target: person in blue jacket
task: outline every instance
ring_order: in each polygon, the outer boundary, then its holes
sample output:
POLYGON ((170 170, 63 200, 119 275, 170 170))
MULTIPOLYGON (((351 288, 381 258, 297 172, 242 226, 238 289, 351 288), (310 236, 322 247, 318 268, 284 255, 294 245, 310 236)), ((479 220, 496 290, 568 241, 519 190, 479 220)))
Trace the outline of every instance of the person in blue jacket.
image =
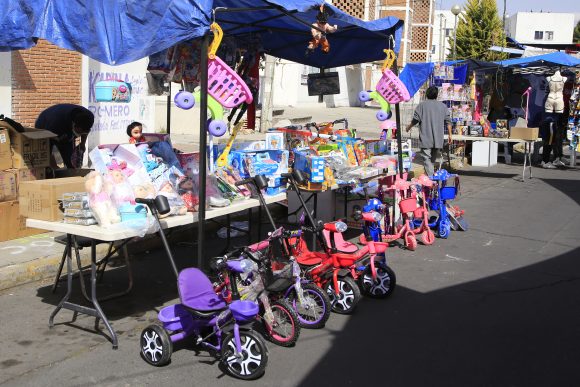
MULTIPOLYGON (((51 150, 55 145, 58 150, 66 167, 69 168, 80 168, 82 165, 86 141, 89 134, 94 123, 94 117, 93 113, 84 107, 73 104, 57 104, 46 109, 40 113, 35 123, 36 128, 48 130, 58 136, 55 138, 51 139, 51 150)), ((53 155, 51 155, 51 166, 55 168, 56 162, 53 155)))

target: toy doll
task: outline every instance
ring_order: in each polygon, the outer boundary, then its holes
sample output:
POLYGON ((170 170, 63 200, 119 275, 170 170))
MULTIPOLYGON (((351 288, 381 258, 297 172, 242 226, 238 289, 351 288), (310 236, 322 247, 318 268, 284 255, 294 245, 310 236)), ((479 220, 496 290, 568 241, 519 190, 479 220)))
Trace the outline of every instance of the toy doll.
POLYGON ((139 122, 133 122, 127 126, 127 134, 129 137, 129 143, 132 144, 138 144, 136 143, 146 142, 146 139, 142 132, 143 128, 142 129, 142 124, 139 122))
POLYGON ((112 186, 105 181, 100 173, 93 171, 86 176, 85 183, 85 188, 89 195, 89 206, 91 209, 100 226, 107 228, 111 226, 111 224, 120 222, 120 217, 116 209, 111 200, 110 195, 112 186))
POLYGON ((336 24, 332 26, 328 24, 328 16, 331 16, 334 12, 331 10, 327 10, 323 2, 319 7, 319 11, 316 17, 316 22, 312 24, 313 28, 311 30, 312 38, 309 43, 307 53, 311 52, 320 45, 323 53, 328 53, 330 50, 330 46, 328 41, 326 37, 326 34, 335 32, 338 29, 336 24))
POLYGON ((176 215, 183 215, 187 212, 187 208, 184 204, 183 200, 181 198, 175 190, 172 183, 169 180, 164 182, 161 186, 159 190, 159 195, 165 196, 168 200, 171 210, 171 214, 176 215))
MULTIPOLYGON (((107 166, 108 170, 107 175, 108 182, 112 184, 112 198, 115 204, 118 208, 127 203, 135 204, 133 189, 127 180, 127 175, 123 172, 126 168, 126 163, 122 162, 118 163, 115 160, 107 166)), ((130 170, 126 173, 133 173, 130 170)))

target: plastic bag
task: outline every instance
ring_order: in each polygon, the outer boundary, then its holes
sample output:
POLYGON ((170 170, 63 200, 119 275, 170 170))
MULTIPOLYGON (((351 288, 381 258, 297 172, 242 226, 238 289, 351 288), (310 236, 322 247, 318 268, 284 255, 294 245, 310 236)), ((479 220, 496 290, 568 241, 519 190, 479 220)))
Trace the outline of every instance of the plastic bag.
MULTIPOLYGON (((249 228, 249 225, 247 221, 237 221, 235 222, 231 222, 230 225, 236 228, 243 230, 247 232, 249 228)), ((227 238, 227 227, 221 227, 217 232, 218 237, 222 238, 223 239, 227 238)), ((230 237, 235 237, 242 236, 246 233, 239 231, 235 229, 231 229, 230 232, 230 237)))

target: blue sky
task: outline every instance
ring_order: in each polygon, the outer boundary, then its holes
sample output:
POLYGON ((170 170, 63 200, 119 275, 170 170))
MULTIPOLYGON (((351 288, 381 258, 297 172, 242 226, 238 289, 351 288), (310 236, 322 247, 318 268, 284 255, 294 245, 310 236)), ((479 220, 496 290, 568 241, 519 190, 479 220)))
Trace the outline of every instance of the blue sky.
MULTIPOLYGON (((510 15, 519 11, 522 12, 527 12, 531 11, 538 12, 542 11, 547 12, 564 12, 577 14, 577 21, 580 14, 580 0, 516 0, 506 0, 507 6, 507 14, 510 15)), ((455 4, 463 5, 466 0, 436 0, 436 9, 450 9, 455 4)), ((498 10, 501 16, 503 12, 503 0, 497 0, 498 10)))

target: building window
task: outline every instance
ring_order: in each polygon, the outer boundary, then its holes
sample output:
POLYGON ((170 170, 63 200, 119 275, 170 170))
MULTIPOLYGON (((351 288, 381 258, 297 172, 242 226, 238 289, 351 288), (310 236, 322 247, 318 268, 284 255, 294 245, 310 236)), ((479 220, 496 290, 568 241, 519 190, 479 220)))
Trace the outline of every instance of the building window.
POLYGON ((535 31, 534 35, 534 39, 537 40, 543 40, 543 31, 535 31))
POLYGON ((553 36, 554 32, 552 31, 545 31, 545 40, 553 40, 553 36))
POLYGON ((432 45, 431 53, 434 54, 435 54, 436 50, 436 45, 432 45))
POLYGON ((449 37, 452 36, 453 29, 449 28, 446 28, 445 31, 445 37, 449 37))

